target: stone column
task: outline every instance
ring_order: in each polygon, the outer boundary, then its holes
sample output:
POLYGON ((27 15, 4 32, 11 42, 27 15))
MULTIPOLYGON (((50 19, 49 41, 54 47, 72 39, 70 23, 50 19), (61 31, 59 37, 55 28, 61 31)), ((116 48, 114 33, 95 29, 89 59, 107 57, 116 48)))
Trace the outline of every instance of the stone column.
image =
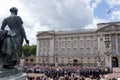
POLYGON ((39 45, 39 39, 37 39, 37 50, 36 59, 36 63, 39 63, 39 55, 40 55, 39 51, 39 47, 40 43, 39 45))
POLYGON ((118 38, 117 34, 115 34, 116 36, 116 53, 119 54, 118 51, 118 38))

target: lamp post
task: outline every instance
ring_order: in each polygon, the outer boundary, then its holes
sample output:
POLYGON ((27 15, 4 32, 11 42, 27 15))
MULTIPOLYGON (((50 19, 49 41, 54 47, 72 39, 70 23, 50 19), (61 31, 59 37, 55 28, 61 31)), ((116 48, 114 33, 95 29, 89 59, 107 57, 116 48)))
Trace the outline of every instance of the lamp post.
POLYGON ((108 67, 109 68, 109 72, 112 72, 112 67, 111 58, 112 54, 111 49, 111 38, 109 34, 105 34, 105 42, 104 40, 105 46, 105 67, 108 67))

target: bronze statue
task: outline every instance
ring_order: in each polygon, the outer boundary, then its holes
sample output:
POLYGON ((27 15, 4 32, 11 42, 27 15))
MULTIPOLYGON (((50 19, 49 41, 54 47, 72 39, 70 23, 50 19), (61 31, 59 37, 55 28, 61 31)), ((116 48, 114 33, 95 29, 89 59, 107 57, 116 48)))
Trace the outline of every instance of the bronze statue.
POLYGON ((4 59, 3 68, 7 68, 13 66, 15 66, 17 64, 18 58, 18 54, 17 54, 19 50, 22 46, 24 40, 25 38, 26 43, 29 44, 29 40, 26 38, 26 34, 24 29, 23 26, 23 22, 20 16, 17 16, 18 9, 15 7, 11 7, 13 8, 10 8, 11 15, 3 20, 0 33, 0 54, 3 59, 4 59), (8 26, 10 30, 10 31, 5 30, 5 27, 8 26))

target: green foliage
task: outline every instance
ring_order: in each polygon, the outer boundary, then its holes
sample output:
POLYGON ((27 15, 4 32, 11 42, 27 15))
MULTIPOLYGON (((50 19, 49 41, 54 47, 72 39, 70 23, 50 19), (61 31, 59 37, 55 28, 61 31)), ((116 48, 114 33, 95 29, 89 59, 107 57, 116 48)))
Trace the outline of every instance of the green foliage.
POLYGON ((32 55, 36 55, 36 45, 32 45, 31 47, 30 45, 29 53, 32 55))
POLYGON ((20 49, 18 54, 20 58, 23 54, 26 58, 27 57, 32 55, 36 55, 36 45, 33 45, 29 46, 25 44, 24 47, 23 45, 21 49, 20 49))

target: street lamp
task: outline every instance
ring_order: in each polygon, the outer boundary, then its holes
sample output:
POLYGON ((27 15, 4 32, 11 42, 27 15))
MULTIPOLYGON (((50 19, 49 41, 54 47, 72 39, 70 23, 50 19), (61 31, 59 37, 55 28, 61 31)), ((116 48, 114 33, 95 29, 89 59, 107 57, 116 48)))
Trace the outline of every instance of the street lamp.
POLYGON ((105 34, 105 42, 104 40, 105 46, 105 66, 109 68, 109 72, 112 72, 112 68, 111 57, 112 52, 111 51, 111 45, 110 47, 111 42, 111 38, 109 34, 105 34))

